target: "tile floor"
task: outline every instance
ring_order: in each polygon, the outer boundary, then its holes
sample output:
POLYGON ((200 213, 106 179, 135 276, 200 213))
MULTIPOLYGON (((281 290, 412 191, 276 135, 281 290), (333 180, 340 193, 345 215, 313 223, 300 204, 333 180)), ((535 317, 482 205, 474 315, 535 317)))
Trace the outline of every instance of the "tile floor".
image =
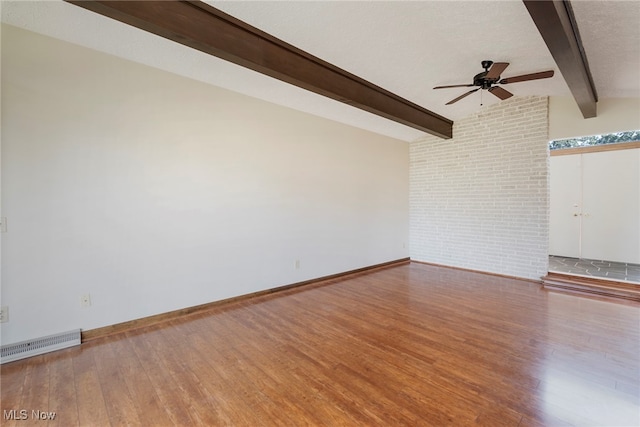
POLYGON ((640 264, 622 263, 618 262, 595 260, 564 257, 551 255, 549 258, 549 271, 554 272, 613 279, 623 281, 636 282, 640 283, 640 264))

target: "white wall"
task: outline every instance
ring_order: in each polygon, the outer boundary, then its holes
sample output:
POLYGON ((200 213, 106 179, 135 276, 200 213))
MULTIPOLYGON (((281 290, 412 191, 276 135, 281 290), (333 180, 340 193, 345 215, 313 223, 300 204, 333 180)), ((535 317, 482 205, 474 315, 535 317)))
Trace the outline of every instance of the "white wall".
POLYGON ((8 217, 9 229, 2 239, 2 304, 10 307, 10 322, 2 324, 2 343, 10 343, 76 328, 90 329, 401 258, 408 256, 408 145, 403 142, 290 110, 127 61, 4 25, 2 29, 2 216, 8 217), (91 294, 92 307, 80 308, 80 295, 91 294))
POLYGON ((574 99, 562 97, 551 97, 549 101, 549 140, 570 138, 636 130, 640 129, 640 98, 601 99, 597 104, 597 117, 584 119, 574 99))
POLYGON ((456 122, 453 129, 453 139, 446 141, 429 136, 410 145, 410 247, 411 259, 525 278, 537 279, 546 274, 548 265, 548 216, 549 212, 548 189, 548 98, 540 97, 514 98, 481 110, 473 116, 456 122))

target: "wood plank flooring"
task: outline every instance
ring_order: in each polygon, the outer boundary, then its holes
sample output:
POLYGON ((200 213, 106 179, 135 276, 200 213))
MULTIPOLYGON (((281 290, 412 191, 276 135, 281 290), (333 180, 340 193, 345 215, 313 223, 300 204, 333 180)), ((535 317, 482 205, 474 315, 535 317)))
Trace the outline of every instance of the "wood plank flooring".
POLYGON ((237 302, 170 322, 91 341, 82 346, 1 365, 2 426, 52 425, 69 426, 171 425, 288 426, 312 425, 511 426, 640 426, 640 305, 597 300, 547 291, 534 283, 415 263, 411 263, 324 284, 291 290, 237 302), (53 421, 34 420, 33 411, 56 412, 53 421), (25 414, 26 420, 9 420, 25 414))

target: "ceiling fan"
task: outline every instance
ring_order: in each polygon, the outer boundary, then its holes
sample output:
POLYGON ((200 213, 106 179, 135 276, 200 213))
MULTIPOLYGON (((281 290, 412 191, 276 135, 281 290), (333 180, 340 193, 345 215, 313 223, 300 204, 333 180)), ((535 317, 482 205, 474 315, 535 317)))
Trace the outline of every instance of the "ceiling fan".
POLYGON ((554 71, 552 70, 516 76, 503 79, 500 79, 500 75, 509 65, 509 63, 499 62, 495 63, 489 60, 483 60, 480 65, 486 70, 474 76, 472 84, 465 84, 437 86, 432 89, 438 89, 462 87, 468 87, 479 86, 478 88, 471 90, 452 100, 446 103, 446 105, 452 104, 481 89, 487 90, 492 94, 502 100, 510 98, 513 94, 499 86, 493 86, 497 84, 507 84, 533 80, 549 78, 554 75, 554 71))

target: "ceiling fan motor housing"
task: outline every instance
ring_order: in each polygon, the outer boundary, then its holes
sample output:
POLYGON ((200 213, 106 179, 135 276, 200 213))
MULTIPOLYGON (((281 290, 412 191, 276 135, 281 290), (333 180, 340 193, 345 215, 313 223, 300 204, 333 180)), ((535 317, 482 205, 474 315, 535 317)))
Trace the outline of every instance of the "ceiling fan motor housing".
POLYGON ((488 73, 488 71, 484 71, 474 76, 473 82, 474 86, 479 86, 483 89, 488 89, 494 84, 498 82, 498 78, 491 79, 487 79, 486 76, 488 73))
POLYGON ((474 76, 474 86, 479 86, 483 89, 487 90, 494 84, 498 82, 499 76, 494 77, 496 78, 485 78, 489 72, 489 70, 494 63, 493 61, 489 60, 482 60, 481 65, 485 71, 478 74, 474 76))

